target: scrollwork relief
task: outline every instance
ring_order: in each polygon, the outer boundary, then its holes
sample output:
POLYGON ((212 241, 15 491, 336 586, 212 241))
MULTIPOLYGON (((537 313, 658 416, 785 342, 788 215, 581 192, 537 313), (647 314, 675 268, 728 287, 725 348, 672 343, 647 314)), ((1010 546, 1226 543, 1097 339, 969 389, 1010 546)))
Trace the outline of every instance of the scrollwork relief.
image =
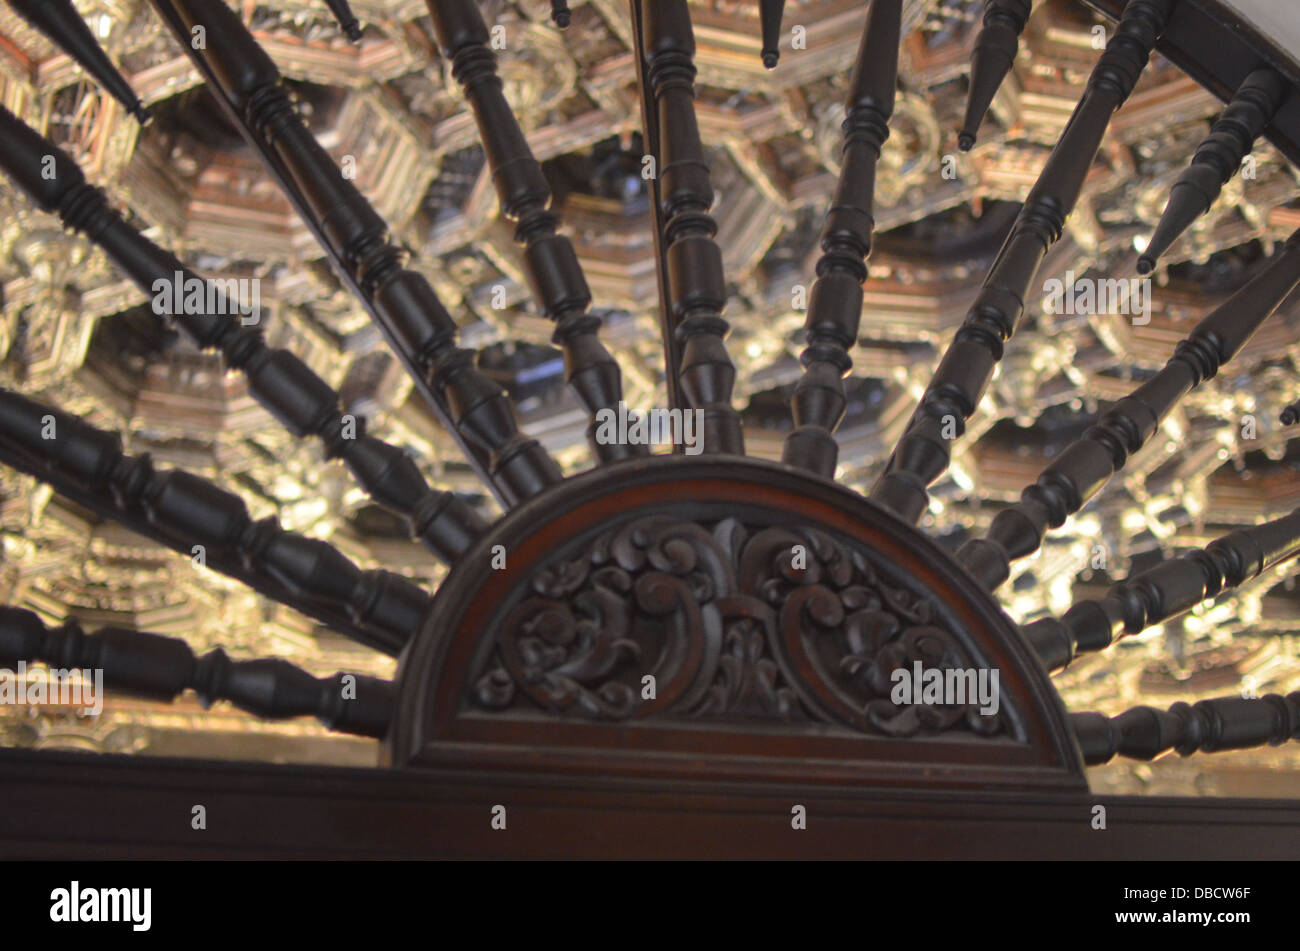
POLYGON ((768 720, 848 726, 862 732, 900 737, 960 730, 986 735, 1006 732, 1002 713, 981 714, 973 697, 963 704, 896 702, 894 670, 975 668, 971 655, 940 610, 895 578, 883 558, 817 529, 747 525, 733 518, 703 524, 662 515, 634 519, 533 572, 524 598, 505 607, 491 655, 476 679, 470 703, 481 711, 540 709, 554 715, 620 720, 659 715, 693 720, 768 720))

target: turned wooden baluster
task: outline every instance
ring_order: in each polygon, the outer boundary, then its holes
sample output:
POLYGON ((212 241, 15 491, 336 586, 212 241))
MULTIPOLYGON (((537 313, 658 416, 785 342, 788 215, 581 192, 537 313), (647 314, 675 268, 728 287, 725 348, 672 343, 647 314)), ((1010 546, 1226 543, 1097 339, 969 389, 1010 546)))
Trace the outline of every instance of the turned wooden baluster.
MULTIPOLYGON (((273 516, 254 522, 240 498, 199 477, 180 470, 155 471, 149 455, 125 456, 119 435, 98 429, 75 417, 0 388, 0 442, 5 462, 61 489, 68 483, 90 495, 99 514, 117 520, 130 519, 130 527, 144 526, 145 535, 190 557, 195 545, 203 545, 205 565, 244 580, 293 608, 318 616, 312 608, 323 605, 353 622, 343 632, 378 650, 395 656, 421 625, 431 603, 427 594, 404 577, 382 570, 363 571, 329 544, 283 530, 273 516)), ((74 500, 84 502, 88 495, 77 493, 74 500)))
POLYGON ((1278 745, 1300 737, 1300 691, 1285 695, 1271 694, 1252 699, 1232 696, 1209 699, 1192 704, 1179 702, 1164 710, 1143 705, 1112 717, 1099 713, 1071 713, 1069 719, 1086 764, 1095 765, 1110 761, 1117 755, 1132 759, 1151 760, 1171 749, 1185 757, 1199 751, 1212 752, 1278 745))
POLYGON ((153 0, 156 6, 169 6, 172 16, 163 15, 193 58, 202 64, 251 137, 268 146, 314 221, 319 224, 323 242, 357 282, 361 295, 400 353, 446 400, 457 433, 490 454, 489 478, 506 505, 514 505, 563 479, 558 466, 535 440, 521 435, 504 391, 475 368, 475 354, 456 346, 457 326, 425 278, 404 266, 406 254, 390 242, 386 224, 337 166, 304 124, 281 81, 279 72, 237 15, 220 0, 153 0), (189 43, 190 30, 197 26, 206 28, 206 49, 194 50, 189 43))
POLYGON ((901 0, 876 0, 871 5, 850 84, 843 125, 843 158, 836 196, 826 216, 821 237, 822 255, 817 265, 805 323, 806 347, 801 356, 804 372, 796 387, 791 406, 796 429, 784 440, 783 461, 833 479, 839 451, 833 433, 843 417, 847 402, 843 379, 853 365, 848 350, 856 343, 874 224, 873 205, 876 170, 894 106, 901 24, 901 0))
POLYGON ((333 731, 383 739, 392 715, 394 692, 393 683, 365 675, 340 673, 320 679, 280 658, 231 661, 220 647, 198 657, 184 640, 118 627, 103 627, 88 635, 74 619, 51 628, 32 611, 0 605, 0 666, 41 661, 56 669, 102 671, 104 688, 156 700, 171 701, 188 689, 194 690, 205 708, 220 699, 264 719, 274 720, 313 715, 333 731))
POLYGON ((1160 257, 1196 219, 1207 212, 1220 195, 1223 187, 1239 170, 1244 159, 1281 105, 1289 88, 1286 80, 1274 70, 1265 68, 1253 72, 1245 79, 1232 100, 1215 122, 1208 137, 1198 147, 1190 164, 1172 186, 1165 210, 1138 262, 1137 269, 1142 275, 1151 273, 1160 257))
POLYGON ((723 342, 730 326, 721 315, 727 296, 720 249, 714 239, 718 225, 708 213, 714 198, 694 108, 695 43, 686 0, 640 0, 645 75, 656 106, 659 154, 655 156, 660 187, 666 269, 675 344, 681 347, 680 386, 690 407, 703 410, 703 450, 709 452, 744 454, 740 417, 731 404, 736 371, 723 342))
POLYGON ((347 0, 326 0, 327 4, 347 37, 354 43, 359 42, 362 37, 362 30, 359 22, 352 10, 347 0))
MULTIPOLYGON (((486 449, 471 439, 458 427, 446 393, 436 387, 427 367, 419 363, 419 356, 387 315, 378 309, 371 293, 363 289, 353 269, 343 258, 343 253, 326 233, 324 223, 317 217, 272 146, 253 132, 242 114, 225 94, 209 64, 201 57, 191 54, 192 63, 210 90, 219 108, 229 121, 242 132, 311 234, 325 251, 342 286, 361 303, 411 380, 413 390, 458 445, 470 467, 503 505, 510 505, 506 494, 491 472, 491 457, 486 449)), ((149 0, 156 12, 179 41, 187 43, 190 33, 169 0, 149 0)))
POLYGON ((1048 527, 1057 528, 1095 496, 1124 465, 1128 458, 1146 444, 1168 414, 1187 393, 1217 374, 1222 365, 1235 356, 1258 329, 1300 283, 1300 230, 1292 235, 1267 267, 1203 320, 1177 345, 1174 355, 1158 373, 1112 407, 1100 420, 1053 459, 1034 483, 1023 491, 1019 502, 997 513, 985 538, 968 541, 959 551, 958 562, 991 590, 1008 579, 1011 561, 1031 554, 1039 548, 1048 527))
POLYGON ((6 0, 11 8, 60 49, 74 60, 106 91, 116 100, 143 126, 152 118, 129 84, 117 69, 100 46, 89 28, 70 0, 6 0))
POLYGON ((648 454, 648 446, 597 441, 597 414, 602 410, 616 411, 622 399, 620 367, 599 340, 600 318, 588 313, 592 298, 579 262, 569 239, 557 233, 558 218, 550 209, 552 196, 545 178, 504 95, 495 55, 488 45, 490 33, 474 3, 461 0, 428 0, 427 5, 438 40, 473 108, 503 213, 516 224, 515 240, 524 247, 524 262, 535 301, 544 314, 557 324, 552 340, 564 350, 567 379, 592 417, 586 434, 593 450, 602 461, 612 461, 648 454))
POLYGON ((951 453, 948 436, 959 437, 980 401, 1006 346, 1020 323, 1039 267, 1048 251, 1060 237, 1066 217, 1073 210, 1112 115, 1130 95, 1176 0, 1131 0, 1092 73, 1080 101, 1021 210, 961 328, 956 333, 891 458, 871 492, 871 499, 914 523, 928 507, 928 487, 947 469, 951 453))
POLYGON ((779 60, 779 46, 785 0, 760 0, 760 15, 762 42, 761 56, 764 66, 769 69, 775 68, 779 60))
POLYGON ((1019 40, 1031 12, 1031 0, 986 0, 981 28, 972 51, 968 94, 963 126, 958 139, 959 149, 969 152, 975 145, 979 129, 1000 86, 1012 68, 1019 48, 1019 40))
MULTIPOLYGON (((221 351, 227 366, 247 375, 251 395, 297 437, 311 435, 323 442, 326 458, 341 458, 361 485, 376 501, 407 519, 409 529, 439 559, 450 565, 486 528, 484 521, 452 493, 430 489, 414 462, 399 449, 365 433, 365 419, 355 418, 351 427, 345 425, 338 394, 290 351, 267 347, 260 331, 242 325, 233 315, 205 314, 170 315, 172 324, 202 348, 221 351)), ((201 280, 172 255, 147 239, 108 205, 105 193, 86 182, 83 171, 72 159, 0 105, 0 135, 8 144, 0 154, 0 166, 45 211, 58 214, 67 226, 86 233, 146 295, 152 295, 157 281, 170 284, 178 273, 186 283, 201 280), (45 156, 54 157, 54 177, 44 176, 45 156)))
POLYGON ((1122 636, 1131 635, 1188 611, 1201 602, 1236 587, 1300 553, 1300 508, 1287 516, 1221 537, 1207 546, 1166 561, 1112 587, 1103 598, 1077 602, 1060 618, 1043 618, 1020 628, 1022 633, 1049 670, 1064 668, 1077 653, 1101 651, 1122 636))

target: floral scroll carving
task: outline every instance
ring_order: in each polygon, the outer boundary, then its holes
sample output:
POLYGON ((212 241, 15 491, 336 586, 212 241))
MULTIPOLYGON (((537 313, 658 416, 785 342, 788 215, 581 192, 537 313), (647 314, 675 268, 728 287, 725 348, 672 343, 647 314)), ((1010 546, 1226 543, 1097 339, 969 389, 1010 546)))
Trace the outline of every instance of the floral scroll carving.
POLYGON ((983 736, 1006 732, 1005 710, 984 716, 975 701, 957 705, 891 700, 893 670, 975 668, 969 652, 933 603, 897 577, 882 557, 817 529, 745 525, 733 517, 705 524, 662 515, 631 520, 534 571, 522 598, 505 605, 491 653, 474 681, 470 703, 485 711, 540 709, 554 715, 620 720, 662 715, 682 719, 775 720, 845 726, 865 733, 904 736, 962 730, 983 736))

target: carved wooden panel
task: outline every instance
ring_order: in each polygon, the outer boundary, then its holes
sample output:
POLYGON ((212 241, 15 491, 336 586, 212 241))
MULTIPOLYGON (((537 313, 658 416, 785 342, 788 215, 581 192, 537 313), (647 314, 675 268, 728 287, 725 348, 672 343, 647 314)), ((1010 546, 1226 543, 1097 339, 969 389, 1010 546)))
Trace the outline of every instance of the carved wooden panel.
POLYGON ((922 773, 952 783, 1009 781, 1068 785, 1079 781, 1080 767, 1048 681, 992 600, 918 532, 834 484, 767 463, 734 461, 723 471, 683 456, 625 462, 576 479, 507 517, 462 559, 439 591, 429 622, 403 657, 391 757, 399 765, 507 765, 524 750, 541 764, 587 773, 631 768, 678 774, 757 773, 839 780, 922 773), (896 693, 894 670, 912 671, 919 669, 998 671, 998 709, 896 693))

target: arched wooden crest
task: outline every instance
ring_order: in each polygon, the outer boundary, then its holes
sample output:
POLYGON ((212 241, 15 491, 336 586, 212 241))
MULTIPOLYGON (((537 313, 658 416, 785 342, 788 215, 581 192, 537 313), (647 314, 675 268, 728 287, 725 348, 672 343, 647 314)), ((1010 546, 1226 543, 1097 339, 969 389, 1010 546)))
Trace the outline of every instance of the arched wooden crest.
POLYGON ((515 510, 462 557, 437 595, 428 620, 400 661, 398 710, 387 748, 393 765, 593 775, 849 783, 1084 787, 1083 766, 1057 695, 1008 617, 942 550, 900 519, 834 483, 778 465, 737 458, 708 462, 679 455, 627 461, 567 481, 515 510), (894 670, 918 671, 997 671, 997 712, 975 701, 947 705, 895 693, 894 670))

